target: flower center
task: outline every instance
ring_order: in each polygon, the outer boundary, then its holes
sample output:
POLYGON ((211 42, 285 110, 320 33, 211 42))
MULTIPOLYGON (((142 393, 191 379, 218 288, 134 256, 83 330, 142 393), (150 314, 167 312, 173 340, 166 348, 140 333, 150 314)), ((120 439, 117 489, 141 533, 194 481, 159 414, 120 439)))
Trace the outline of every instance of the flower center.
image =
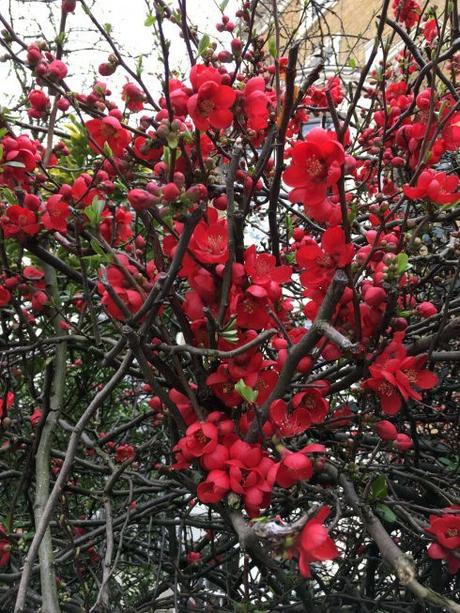
POLYGON ((310 176, 311 179, 323 179, 325 175, 325 165, 321 160, 316 157, 310 157, 306 162, 306 168, 307 172, 310 176))

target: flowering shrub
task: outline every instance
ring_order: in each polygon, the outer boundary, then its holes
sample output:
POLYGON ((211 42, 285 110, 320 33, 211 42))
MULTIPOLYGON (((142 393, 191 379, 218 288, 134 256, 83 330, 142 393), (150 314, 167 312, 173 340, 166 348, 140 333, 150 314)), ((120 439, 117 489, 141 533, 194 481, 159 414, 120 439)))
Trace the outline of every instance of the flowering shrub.
POLYGON ((26 70, 25 95, 16 109, 0 116, 0 270, 1 364, 0 410, 3 492, 0 531, 1 603, 5 610, 134 610, 274 610, 391 609, 395 603, 415 612, 420 598, 427 605, 457 612, 454 575, 460 570, 460 518, 458 502, 458 411, 460 202, 458 154, 460 145, 458 17, 406 0, 384 3, 380 17, 405 46, 391 61, 361 66, 363 79, 346 85, 339 74, 325 79, 320 65, 301 79, 297 45, 263 40, 253 27, 258 2, 241 1, 233 23, 221 7, 222 48, 207 35, 199 39, 181 2, 177 11, 156 0, 144 26, 153 28, 164 71, 161 93, 153 94, 145 85, 141 64, 135 71, 85 1, 62 0, 60 30, 53 44, 16 34, 5 17, 2 43, 12 64, 26 70), (90 20, 111 51, 89 92, 72 85, 72 52, 64 54, 67 22, 78 16, 90 20), (180 26, 190 66, 182 76, 170 62, 165 27, 180 26), (315 118, 330 119, 330 127, 303 128, 315 118), (174 601, 164 595, 174 586, 174 601))

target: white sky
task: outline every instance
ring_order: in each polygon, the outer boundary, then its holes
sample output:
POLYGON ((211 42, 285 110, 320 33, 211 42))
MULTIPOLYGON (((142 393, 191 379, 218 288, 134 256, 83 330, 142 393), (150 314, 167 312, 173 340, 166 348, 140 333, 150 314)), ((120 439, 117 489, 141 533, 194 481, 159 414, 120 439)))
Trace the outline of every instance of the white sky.
MULTIPOLYGON (((96 0, 92 5, 94 15, 101 24, 110 23, 113 29, 112 35, 123 55, 135 56, 146 53, 143 63, 145 74, 145 80, 152 92, 159 92, 158 80, 154 75, 160 68, 157 53, 152 51, 152 28, 144 25, 147 12, 147 4, 145 0, 96 0)), ((106 42, 95 45, 96 37, 93 24, 77 3, 76 12, 68 16, 69 42, 65 44, 71 49, 80 49, 70 56, 70 74, 65 81, 73 89, 86 88, 86 93, 94 80, 95 71, 100 63, 105 61, 110 50, 106 42)), ((0 0, 0 12, 9 21, 13 18, 16 33, 28 43, 40 37, 41 32, 49 41, 55 38, 59 21, 61 0, 0 0)), ((228 33, 219 34, 214 26, 220 19, 221 14, 214 0, 187 0, 187 11, 190 18, 197 26, 200 33, 208 33, 212 37, 218 36, 228 46, 232 36, 228 33)), ((179 29, 167 24, 166 35, 171 41, 170 54, 170 69, 187 70, 187 56, 184 43, 179 34, 179 29)), ((0 63, 0 107, 10 107, 15 95, 18 91, 17 82, 10 72, 11 62, 0 63)), ((114 93, 120 89, 125 80, 121 69, 112 76, 104 78, 98 77, 108 83, 114 93)), ((236 11, 240 4, 237 0, 229 0, 225 13, 234 21, 236 11)), ((168 2, 172 9, 178 8, 178 0, 168 2)), ((133 60, 130 65, 134 68, 133 60)))

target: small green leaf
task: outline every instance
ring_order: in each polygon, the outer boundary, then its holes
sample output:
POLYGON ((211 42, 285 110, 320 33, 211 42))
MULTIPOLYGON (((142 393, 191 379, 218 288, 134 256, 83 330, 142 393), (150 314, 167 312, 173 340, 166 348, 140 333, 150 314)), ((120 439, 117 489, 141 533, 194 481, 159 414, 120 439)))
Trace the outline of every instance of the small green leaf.
POLYGON ((355 69, 356 69, 357 65, 357 63, 355 59, 350 57, 347 63, 350 68, 355 69))
POLYGON ((378 503, 375 507, 376 513, 385 521, 389 523, 396 523, 397 517, 391 508, 384 504, 378 503))
POLYGON ((109 34, 111 33, 113 28, 111 24, 109 23, 105 23, 104 25, 103 23, 103 28, 107 34, 109 34))
POLYGON ((275 39, 273 38, 274 37, 270 38, 268 42, 268 46, 269 54, 274 58, 278 57, 277 56, 277 48, 275 39))
POLYGON ((220 5, 220 9, 223 13, 224 12, 226 7, 227 7, 229 0, 223 0, 220 5))
POLYGON ((206 34, 205 33, 199 43, 197 52, 200 56, 207 50, 210 44, 210 39, 208 35, 206 34))
POLYGON ((179 133, 170 131, 168 134, 167 139, 168 147, 171 149, 176 149, 178 146, 179 138, 179 133))
POLYGON ((100 256, 105 258, 106 255, 104 251, 101 246, 96 239, 91 239, 90 242, 92 249, 93 247, 94 252, 100 256))
POLYGON ((85 215, 86 215, 92 226, 97 227, 101 220, 101 216, 105 205, 104 201, 100 200, 96 197, 93 200, 91 205, 87 206, 84 210, 85 215))
POLYGON ((113 157, 113 152, 111 148, 107 142, 104 142, 103 151, 104 154, 108 157, 113 157))
POLYGON ((156 19, 155 15, 151 14, 149 14, 146 18, 144 22, 144 26, 149 27, 155 25, 156 21, 156 19))
POLYGON ((403 252, 397 255, 396 259, 397 269, 397 273, 400 275, 404 272, 409 268, 409 258, 407 254, 403 252))
POLYGON ((4 187, 0 187, 0 194, 1 198, 5 199, 9 204, 17 204, 17 200, 15 195, 13 191, 8 188, 4 187))
POLYGON ((245 384, 244 380, 240 379, 234 386, 235 391, 246 401, 252 403, 256 400, 258 395, 258 391, 253 389, 245 384))
POLYGON ((370 499, 381 499, 386 497, 388 493, 388 489, 386 480, 385 476, 382 474, 376 477, 373 481, 370 488, 370 499))
POLYGON ((66 39, 66 34, 65 32, 61 32, 57 37, 56 35, 55 41, 57 44, 62 45, 65 43, 66 39))

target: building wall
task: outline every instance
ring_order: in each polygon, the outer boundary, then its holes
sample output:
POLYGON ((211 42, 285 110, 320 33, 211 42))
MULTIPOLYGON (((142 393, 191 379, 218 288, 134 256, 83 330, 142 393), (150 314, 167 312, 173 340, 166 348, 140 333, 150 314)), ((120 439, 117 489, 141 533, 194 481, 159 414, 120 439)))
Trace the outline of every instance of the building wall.
MULTIPOLYGON (((321 6, 322 17, 315 19, 316 12, 311 8, 313 3, 302 0, 288 0, 284 2, 279 0, 277 4, 280 24, 280 35, 282 46, 290 47, 293 40, 301 40, 299 55, 299 66, 307 71, 313 56, 325 50, 324 45, 333 49, 329 60, 331 64, 349 68, 349 72, 357 72, 365 63, 375 38, 377 17, 382 9, 382 0, 316 0, 316 4, 321 6)), ((268 27, 273 32, 274 25, 272 0, 261 0, 259 9, 258 30, 268 32, 268 27)))

